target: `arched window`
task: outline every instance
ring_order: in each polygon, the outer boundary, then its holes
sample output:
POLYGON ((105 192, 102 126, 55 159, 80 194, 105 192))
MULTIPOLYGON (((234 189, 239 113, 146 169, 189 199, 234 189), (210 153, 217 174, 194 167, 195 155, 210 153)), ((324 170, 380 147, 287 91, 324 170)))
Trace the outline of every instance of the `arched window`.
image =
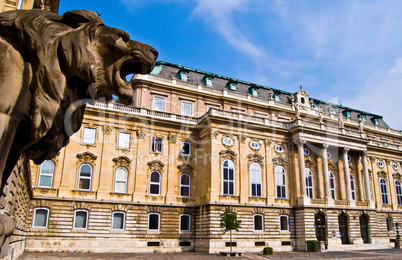
POLYGON ((54 164, 53 162, 49 160, 45 160, 41 165, 40 167, 38 181, 38 187, 43 188, 52 188, 53 177, 54 173, 54 164))
POLYGON ((34 228, 47 228, 48 226, 49 213, 49 209, 47 208, 39 207, 41 208, 35 208, 33 217, 32 226, 34 228))
POLYGON ((189 175, 185 173, 180 176, 180 196, 183 197, 190 197, 191 179, 189 175))
POLYGON ((92 174, 93 170, 91 165, 85 163, 81 165, 79 169, 78 186, 78 190, 81 190, 90 191, 91 189, 92 174))
POLYGON ((149 188, 149 194, 152 195, 160 195, 161 177, 160 173, 156 171, 152 171, 150 175, 149 188))
POLYGON ((280 166, 277 166, 275 169, 276 188, 276 193, 277 198, 286 198, 286 186, 285 171, 284 167, 280 166))
POLYGON ((307 168, 308 169, 305 169, 306 188, 306 192, 308 197, 313 198, 313 187, 312 178, 312 174, 311 170, 307 168))
POLYGON ((112 230, 124 230, 125 228, 125 212, 119 211, 117 211, 112 213, 112 230))
POLYGON ((74 213, 74 221, 73 225, 74 229, 87 229, 88 227, 88 218, 89 212, 86 210, 76 210, 74 213))
POLYGON ((264 219, 262 214, 254 214, 254 231, 264 231, 264 219))
POLYGON ((397 200, 398 205, 401 206, 402 204, 402 189, 401 182, 398 180, 396 180, 395 183, 395 188, 396 192, 397 200))
POLYGON ((335 182, 333 173, 330 170, 329 172, 329 186, 330 190, 331 198, 335 200, 335 182))
POLYGON ((234 163, 230 160, 225 160, 223 163, 223 195, 234 195, 234 163))
POLYGON ((115 179, 114 192, 117 193, 127 193, 127 188, 128 172, 126 168, 124 167, 118 167, 115 173, 115 179))
POLYGON ((388 198, 387 187, 386 180, 383 178, 381 178, 380 181, 380 188, 381 192, 382 204, 388 204, 388 198))
POLYGON ((355 183, 354 178, 352 174, 350 174, 350 184, 352 199, 354 200, 356 199, 355 190, 355 183))
POLYGON ((250 166, 250 174, 251 192, 251 196, 256 197, 261 197, 262 195, 262 183, 261 170, 261 166, 257 163, 252 163, 250 166))

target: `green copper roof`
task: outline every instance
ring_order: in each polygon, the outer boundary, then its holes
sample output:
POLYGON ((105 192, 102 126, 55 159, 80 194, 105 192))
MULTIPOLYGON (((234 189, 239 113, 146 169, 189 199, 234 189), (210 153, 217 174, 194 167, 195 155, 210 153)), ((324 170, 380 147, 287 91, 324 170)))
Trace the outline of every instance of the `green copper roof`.
MULTIPOLYGON (((247 85, 251 87, 263 88, 268 90, 272 89, 275 93, 280 94, 292 95, 295 93, 292 93, 285 91, 253 83, 224 76, 204 71, 183 66, 177 64, 173 64, 168 62, 161 61, 157 61, 155 67, 158 67, 162 65, 166 65, 171 67, 175 67, 179 69, 182 69, 187 71, 191 71, 197 73, 203 74, 207 76, 219 78, 233 82, 240 83, 247 85)), ((309 98, 312 100, 316 103, 327 104, 335 107, 344 109, 348 111, 355 112, 363 115, 367 115, 378 118, 379 119, 383 119, 383 117, 382 116, 363 111, 343 106, 343 105, 334 104, 329 102, 324 101, 313 98, 309 98)), ((153 73, 155 74, 159 74, 160 70, 159 69, 158 73, 153 73)), ((384 121, 383 122, 386 124, 384 121)))

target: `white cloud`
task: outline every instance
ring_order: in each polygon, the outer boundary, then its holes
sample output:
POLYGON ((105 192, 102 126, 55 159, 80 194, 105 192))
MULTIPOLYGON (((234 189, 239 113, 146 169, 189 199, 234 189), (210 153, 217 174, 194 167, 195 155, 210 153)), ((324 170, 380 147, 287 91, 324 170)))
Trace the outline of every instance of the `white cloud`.
POLYGON ((382 115, 384 117, 384 121, 388 123, 391 128, 402 130, 401 102, 402 92, 402 56, 395 59, 393 66, 386 71, 377 73, 368 78, 363 88, 358 91, 356 95, 344 103, 350 104, 362 110, 376 114, 382 115))
POLYGON ((263 48, 259 47, 252 43, 252 41, 246 37, 242 31, 238 27, 234 18, 234 13, 238 13, 247 12, 250 1, 248 0, 195 0, 197 4, 196 8, 193 11, 193 15, 201 18, 216 31, 237 50, 245 53, 255 60, 259 60, 266 56, 263 48))

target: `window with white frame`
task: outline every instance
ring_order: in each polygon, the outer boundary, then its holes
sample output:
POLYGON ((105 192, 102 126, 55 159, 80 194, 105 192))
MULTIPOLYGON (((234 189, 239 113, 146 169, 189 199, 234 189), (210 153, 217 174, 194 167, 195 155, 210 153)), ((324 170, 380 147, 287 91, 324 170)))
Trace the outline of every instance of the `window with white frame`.
POLYGON ((212 78, 208 77, 205 77, 204 80, 205 81, 205 85, 209 87, 213 87, 214 86, 214 82, 212 78))
POLYGON ((284 167, 280 166, 277 166, 275 169, 276 188, 276 194, 277 198, 286 198, 286 184, 285 171, 284 167))
POLYGON ((395 186, 397 201, 398 206, 402 206, 402 186, 400 181, 398 180, 395 181, 395 186))
POLYGON ((129 133, 119 132, 118 141, 118 148, 128 149, 130 148, 130 144, 131 134, 129 133))
POLYGON ((234 163, 230 160, 225 160, 223 163, 223 195, 234 195, 234 163))
POLYGON ((161 177, 160 173, 158 171, 154 171, 150 173, 149 190, 149 194, 152 195, 160 195, 161 177))
POLYGON ((193 104, 192 102, 182 101, 182 103, 181 114, 184 115, 189 116, 193 116, 193 104))
POLYGON ((256 141, 252 141, 251 143, 250 141, 250 147, 253 149, 259 149, 260 148, 260 144, 256 141))
POLYGON ((152 142, 151 147, 152 145, 151 150, 154 152, 162 152, 163 150, 163 138, 156 137, 152 137, 152 142))
POLYGON ((303 152, 305 156, 309 156, 310 154, 310 150, 306 148, 305 149, 304 147, 303 152))
POLYGON ((184 71, 180 71, 179 76, 180 78, 179 79, 183 81, 186 81, 187 82, 189 78, 189 77, 188 73, 184 71))
POLYGON ((388 196, 386 180, 383 178, 381 178, 380 181, 380 187, 382 202, 382 204, 386 204, 385 205, 389 204, 388 200, 388 196))
POLYGON ((179 226, 180 224, 180 231, 183 232, 190 232, 191 230, 191 215, 187 214, 181 214, 180 217, 179 226))
POLYGON ((280 218, 280 231, 289 231, 289 219, 287 215, 281 215, 280 218))
POLYGON ((48 208, 35 208, 34 211, 32 225, 33 228, 48 228, 49 210, 48 208))
POLYGON ((329 173, 329 185, 331 198, 335 200, 335 181, 333 173, 330 170, 329 173))
POLYGON ((191 154, 191 142, 183 141, 181 142, 181 146, 180 155, 183 156, 190 156, 191 154))
POLYGON ((117 211, 112 213, 112 230, 124 230, 125 228, 125 212, 119 211, 117 211))
POLYGON ((73 225, 74 229, 87 229, 88 227, 88 215, 89 215, 87 210, 76 210, 74 213, 74 221, 73 225))
POLYGON ((351 173, 350 176, 350 184, 352 199, 355 200, 356 200, 355 188, 355 184, 354 177, 351 173))
POLYGON ((262 181, 261 166, 257 163, 252 163, 250 166, 250 174, 251 192, 251 196, 254 197, 261 197, 262 195, 262 181))
POLYGON ((82 143, 91 144, 95 144, 96 140, 96 128, 94 128, 84 127, 83 132, 83 136, 82 143))
POLYGON ((264 229, 264 224, 263 215, 261 214, 254 214, 254 231, 263 231, 264 229))
POLYGON ((79 167, 78 186, 78 190, 81 190, 90 191, 91 189, 92 174, 93 170, 91 165, 86 163, 84 163, 79 167))
POLYGON ((52 185, 54 173, 54 163, 50 160, 45 160, 41 165, 40 167, 38 181, 38 187, 43 188, 52 188, 52 185))
POLYGON ((190 193, 191 179, 189 175, 185 173, 183 173, 180 177, 180 197, 190 197, 190 193))
POLYGON ((165 111, 165 98, 157 96, 153 96, 153 110, 161 111, 165 111))
POLYGON ((306 192, 308 197, 313 198, 313 188, 312 173, 310 169, 306 168, 305 171, 306 187, 306 192))
POLYGON ((128 170, 124 167, 118 167, 116 170, 115 175, 115 179, 114 192, 117 193, 127 193, 127 188, 128 174, 128 170))
POLYGON ((160 229, 160 214, 158 213, 149 213, 148 216, 148 230, 151 231, 159 231, 160 229))
POLYGON ((387 227, 387 231, 393 231, 393 221, 392 217, 387 217, 386 220, 387 227))

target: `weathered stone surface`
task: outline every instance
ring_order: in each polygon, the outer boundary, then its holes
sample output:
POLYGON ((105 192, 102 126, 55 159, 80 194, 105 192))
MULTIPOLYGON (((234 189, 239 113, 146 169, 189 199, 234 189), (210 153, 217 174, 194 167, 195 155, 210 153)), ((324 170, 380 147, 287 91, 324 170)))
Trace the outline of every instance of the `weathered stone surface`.
POLYGON ((127 75, 133 73, 147 74, 152 70, 158 54, 151 46, 130 40, 128 34, 121 30, 105 26, 101 18, 94 12, 82 10, 66 12, 63 16, 40 10, 21 10, 0 13, 0 147, 2 152, 0 156, 0 172, 2 176, 1 189, 22 152, 36 163, 55 156, 60 149, 68 143, 70 136, 80 128, 86 103, 101 97, 110 98, 112 94, 118 96, 124 104, 130 104, 134 98, 131 86, 123 79, 127 75))

